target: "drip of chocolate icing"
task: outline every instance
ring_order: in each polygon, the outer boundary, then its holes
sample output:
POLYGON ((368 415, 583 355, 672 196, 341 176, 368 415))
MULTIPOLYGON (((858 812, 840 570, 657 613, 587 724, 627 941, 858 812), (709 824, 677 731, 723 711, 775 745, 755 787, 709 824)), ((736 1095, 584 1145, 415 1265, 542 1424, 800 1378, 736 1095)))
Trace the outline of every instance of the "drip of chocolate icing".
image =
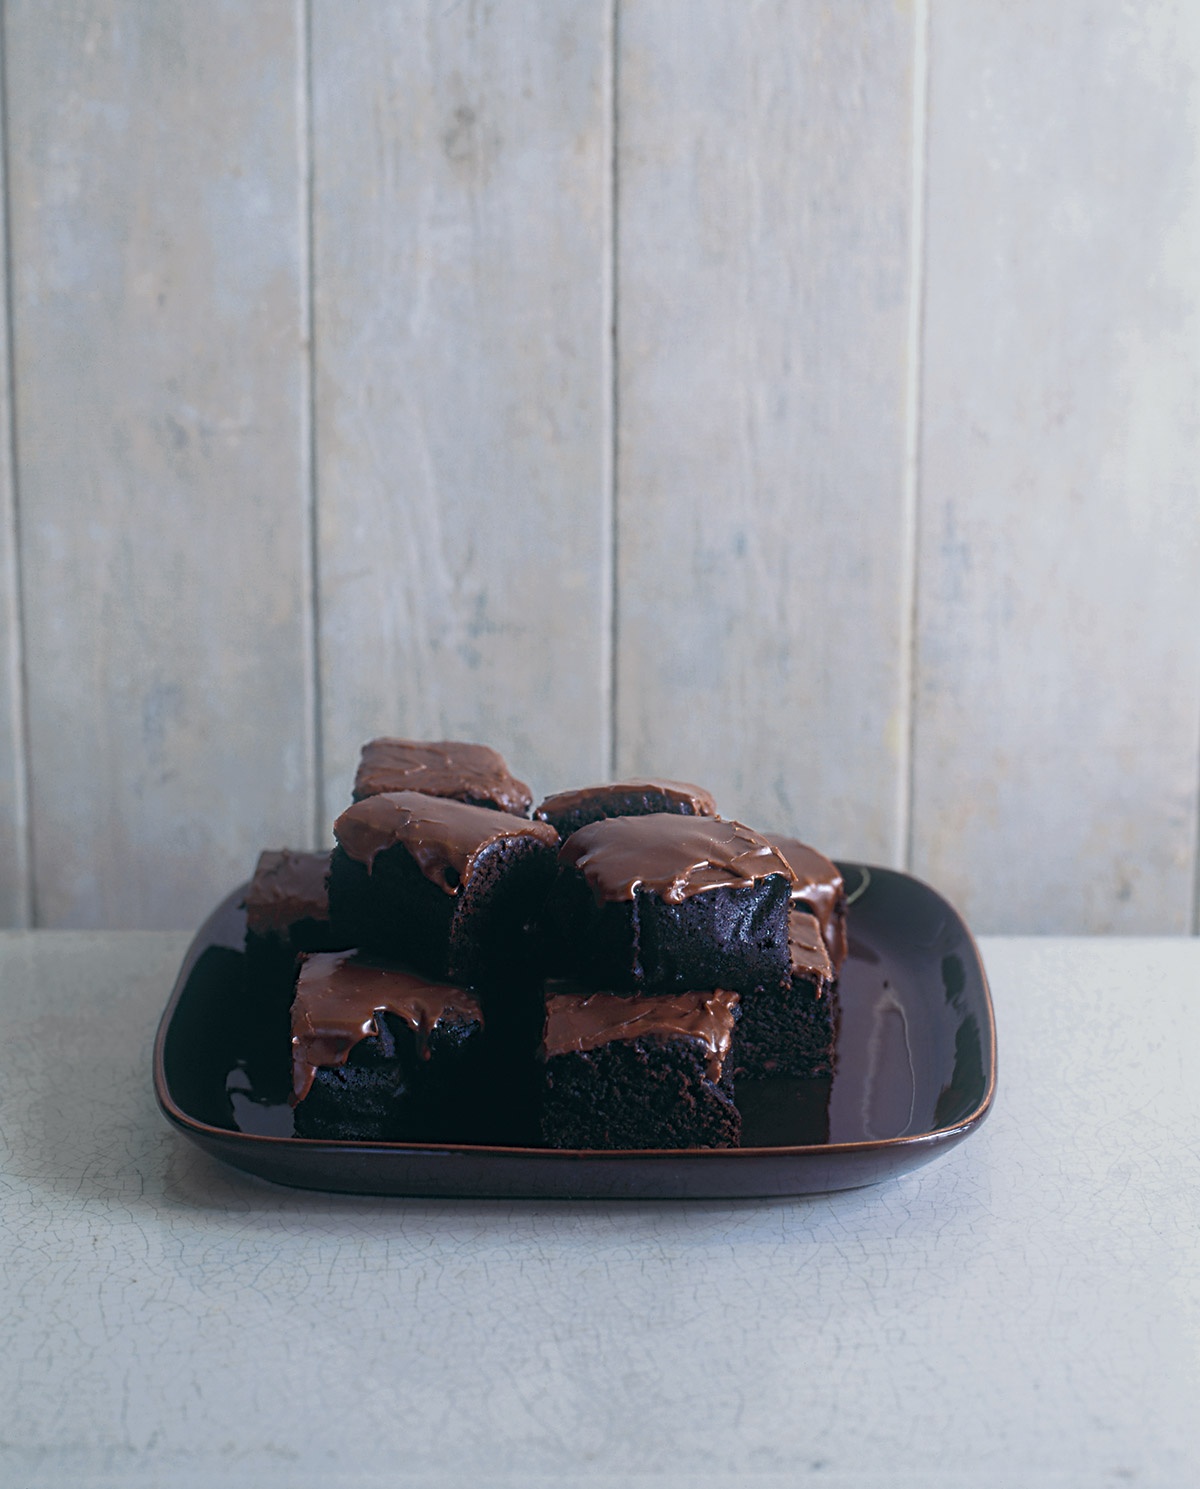
POLYGON ((815 983, 819 997, 835 974, 820 924, 815 916, 802 909, 794 908, 789 911, 788 933, 791 973, 793 978, 800 977, 815 983))
POLYGON ((453 800, 410 791, 373 795, 345 810, 333 825, 337 842, 351 858, 371 868, 378 853, 399 843, 406 847, 426 877, 450 895, 470 878, 480 851, 502 839, 529 835, 557 848, 558 836, 549 825, 453 800))
POLYGON ((708 1054, 707 1071, 709 1080, 718 1080, 731 1043, 739 994, 726 991, 647 997, 629 997, 608 993, 581 993, 554 990, 571 984, 547 984, 547 1011, 542 1050, 544 1058, 590 1051, 612 1041, 630 1042, 646 1037, 690 1039, 702 1043, 708 1054))
POLYGON ((499 753, 487 746, 455 741, 414 741, 385 737, 372 740, 363 747, 352 793, 356 802, 381 793, 408 790, 480 804, 489 803, 503 811, 525 816, 532 802, 532 793, 526 785, 512 776, 499 753))
POLYGON ((775 873, 791 882, 794 877, 788 864, 764 837, 734 821, 659 813, 640 817, 610 818, 581 828, 567 839, 559 853, 560 862, 576 866, 584 875, 598 903, 632 900, 639 886, 652 891, 667 903, 678 904, 692 895, 720 887, 746 887, 775 873))
POLYGON ((713 797, 702 788, 688 783, 659 779, 644 778, 606 785, 589 786, 557 793, 546 798, 539 806, 534 815, 540 821, 573 813, 599 799, 619 795, 634 795, 652 793, 664 796, 674 804, 689 807, 693 815, 714 817, 718 812, 713 797))
POLYGON ((326 879, 329 869, 329 853, 300 852, 285 849, 262 851, 245 902, 248 930, 259 935, 285 932, 298 921, 306 919, 326 921, 329 915, 326 879))
POLYGON ((379 1016, 388 1012, 407 1022, 415 1034, 418 1058, 428 1058, 428 1037, 443 1019, 484 1020, 478 1000, 466 989, 399 968, 380 965, 354 951, 309 954, 302 959, 292 1011, 293 1105, 303 1100, 310 1090, 317 1070, 343 1065, 356 1044, 379 1033, 379 1016))
POLYGON ((834 863, 818 851, 794 838, 772 835, 771 841, 792 869, 795 877, 792 901, 804 903, 817 918, 835 968, 844 960, 847 950, 844 920, 837 912, 844 901, 844 882, 841 874, 834 863))

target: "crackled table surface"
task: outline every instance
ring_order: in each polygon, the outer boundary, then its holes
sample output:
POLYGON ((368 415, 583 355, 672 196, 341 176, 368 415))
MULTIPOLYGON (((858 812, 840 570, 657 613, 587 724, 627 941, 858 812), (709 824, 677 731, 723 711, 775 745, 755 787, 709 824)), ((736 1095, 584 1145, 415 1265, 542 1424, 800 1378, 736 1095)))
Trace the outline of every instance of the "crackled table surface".
POLYGON ((151 1092, 151 1037, 188 937, 161 933, 12 932, 0 935, 0 1287, 0 1481, 6 1485, 590 1485, 1196 1485, 1200 1472, 1200 941, 984 940, 999 1029, 1000 1079, 996 1108, 977 1134, 929 1168, 873 1189, 787 1201, 538 1203, 388 1200, 292 1192, 220 1167, 166 1126, 151 1092))

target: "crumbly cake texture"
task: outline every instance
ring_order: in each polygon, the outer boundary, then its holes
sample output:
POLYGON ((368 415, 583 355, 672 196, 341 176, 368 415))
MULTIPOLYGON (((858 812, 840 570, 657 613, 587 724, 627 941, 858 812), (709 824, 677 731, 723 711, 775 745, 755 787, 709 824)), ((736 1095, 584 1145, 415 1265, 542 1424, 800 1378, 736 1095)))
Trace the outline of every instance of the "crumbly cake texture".
POLYGON ((512 775, 500 753, 486 746, 456 741, 414 741, 381 736, 363 746, 353 789, 354 802, 384 793, 408 790, 526 817, 532 803, 531 789, 512 775))
POLYGON ((788 863, 795 876, 793 903, 806 909, 817 918, 831 959, 835 977, 839 971, 848 951, 847 914, 847 898, 841 872, 833 862, 814 848, 794 838, 771 834, 770 841, 788 863))
POLYGON ((462 1141, 474 1139, 486 1120, 486 1077, 483 1059, 484 1015, 478 998, 466 989, 352 952, 310 954, 301 959, 291 1014, 295 1131, 301 1137, 369 1141, 462 1141))
POLYGON ((528 922, 540 907, 554 878, 557 836, 548 825, 456 801, 407 791, 376 795, 352 806, 337 819, 329 883, 331 915, 335 931, 349 942, 414 965, 430 975, 470 985, 508 977, 524 963, 528 922))
POLYGON ((793 907, 789 915, 789 946, 790 980, 784 987, 757 987, 743 997, 733 1050, 734 1076, 756 1078, 778 1075, 810 1079, 832 1073, 839 1008, 833 968, 818 920, 805 910, 793 907))
POLYGON ((638 780, 586 787, 554 794, 541 802, 534 812, 534 818, 551 824, 563 839, 590 823, 613 817, 647 815, 661 813, 684 815, 717 816, 717 808, 712 796, 702 788, 686 783, 653 779, 638 780))
POLYGON ((738 996, 728 991, 644 998, 587 992, 552 983, 547 985, 545 1030, 540 1055, 544 1072, 541 1113, 541 1140, 551 1147, 592 1149, 730 1147, 740 1142, 741 1120, 735 1104, 729 1060, 738 996))
POLYGON ((788 917, 792 884, 791 869, 763 837, 740 824, 713 818, 656 814, 598 821, 578 830, 563 844, 547 914, 551 945, 573 974, 599 990, 674 993, 717 989, 747 993, 760 986, 785 986, 789 980, 788 917))
POLYGON ((290 1000, 297 956, 303 952, 340 949, 330 921, 327 885, 330 853, 304 852, 282 849, 261 852, 244 902, 246 913, 245 951, 248 986, 286 1007, 290 1000))

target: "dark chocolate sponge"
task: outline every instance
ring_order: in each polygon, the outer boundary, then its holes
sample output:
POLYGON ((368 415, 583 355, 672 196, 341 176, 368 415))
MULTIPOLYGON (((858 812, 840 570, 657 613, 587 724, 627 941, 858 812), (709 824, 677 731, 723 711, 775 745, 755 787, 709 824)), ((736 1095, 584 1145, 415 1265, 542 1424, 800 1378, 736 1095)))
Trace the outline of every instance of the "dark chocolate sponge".
POLYGON ((789 916, 790 980, 786 986, 757 987, 743 997, 734 1044, 733 1063, 735 1075, 754 1078, 778 1075, 808 1079, 833 1073, 838 1004, 833 969, 817 918, 801 909, 793 908, 789 916))
POLYGON ((807 910, 817 918, 831 960, 834 976, 839 972, 848 950, 847 921, 847 898, 841 872, 833 862, 815 849, 796 839, 772 834, 769 839, 794 872, 793 903, 807 910))
POLYGON ((329 853, 266 850, 260 855, 245 901, 246 919, 244 972, 247 998, 260 1012, 266 1046, 286 1053, 289 1004, 292 997, 298 956, 304 952, 336 950, 349 944, 338 939, 330 922, 326 880, 329 869, 329 853))
POLYGON ((640 816, 661 813, 684 815, 717 816, 716 804, 710 794, 701 788, 686 783, 649 779, 586 787, 559 793, 546 798, 534 812, 534 818, 551 824, 563 839, 589 823, 619 816, 640 816))
POLYGON ((466 989, 348 952, 310 954, 301 960, 292 1011, 293 1093, 296 1135, 309 1138, 396 1141, 464 1141, 476 1136, 486 1122, 486 1085, 483 1058, 484 1014, 477 998, 466 989))
POLYGON ((747 993, 758 986, 785 985, 789 979, 787 920, 792 884, 791 869, 764 838, 738 823, 711 818, 658 814, 596 821, 573 834, 559 852, 559 873, 548 908, 549 940, 557 957, 565 957, 572 975, 606 991, 683 992, 721 988, 747 993))
POLYGON ((499 812, 410 791, 376 795, 352 806, 335 823, 336 848, 331 859, 330 902, 334 929, 351 943, 411 963, 434 976, 471 984, 509 977, 525 958, 526 926, 537 915, 554 876, 557 839, 551 827, 499 812))
POLYGON ((527 817, 532 801, 531 790, 511 774, 503 758, 491 747, 456 741, 415 741, 386 737, 372 740, 363 747, 352 794, 355 802, 383 793, 409 790, 432 796, 443 797, 527 817))
POLYGON ((546 1003, 546 1026, 541 1055, 544 1068, 541 1126, 543 1141, 554 1147, 589 1149, 723 1147, 736 1146, 740 1139, 740 1116, 733 1101, 729 1054, 738 995, 725 992, 635 999, 611 994, 559 991, 549 984, 546 1003))

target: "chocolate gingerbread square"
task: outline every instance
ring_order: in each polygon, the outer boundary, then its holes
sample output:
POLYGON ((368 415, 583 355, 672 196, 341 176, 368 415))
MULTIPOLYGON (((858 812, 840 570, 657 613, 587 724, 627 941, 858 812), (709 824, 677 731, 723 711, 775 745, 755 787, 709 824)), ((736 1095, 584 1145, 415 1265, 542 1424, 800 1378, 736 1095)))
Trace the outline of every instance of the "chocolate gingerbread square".
POLYGON ((507 976, 524 955, 527 925, 538 913, 554 876, 557 836, 549 825, 453 800, 404 791, 374 795, 350 807, 334 824, 337 845, 331 859, 330 904, 334 929, 351 943, 409 963, 434 976, 471 984, 507 976))
POLYGON ((292 1007, 293 1102, 296 1135, 311 1138, 380 1141, 463 1141, 476 1137, 485 1122, 484 1015, 478 999, 470 990, 352 952, 308 954, 301 959, 292 1007))
POLYGON ((286 849, 262 851, 245 898, 246 922, 245 945, 247 982, 256 995, 287 1006, 294 981, 296 959, 302 952, 340 949, 330 921, 327 886, 330 858, 329 852, 299 852, 286 849))
POLYGON ((379 794, 406 790, 453 800, 526 817, 532 803, 531 789, 512 775, 501 755, 489 746, 456 741, 414 741, 383 736, 369 742, 363 747, 353 789, 354 802, 379 794))
POLYGON ((769 839, 787 862, 794 873, 793 903, 817 917, 831 960, 835 977, 840 970, 848 950, 847 915, 847 898, 842 874, 833 862, 815 849, 797 839, 771 834, 769 839))
POLYGON ((682 815, 717 816, 716 802, 705 789, 686 783, 655 779, 638 779, 617 783, 585 787, 554 794, 542 801, 534 812, 534 819, 551 823, 563 840, 585 825, 612 817, 649 815, 659 813, 682 815))
POLYGON ((754 1078, 772 1076, 813 1078, 833 1073, 838 1010, 834 972, 818 919, 806 911, 794 906, 789 914, 789 943, 790 981, 784 986, 759 987, 743 996, 735 1042, 733 1063, 736 1075, 754 1078))
POLYGON ((611 818, 584 826, 565 841, 559 853, 559 872, 547 911, 556 953, 568 956, 570 972, 600 990, 621 992, 672 993, 724 989, 746 993, 759 986, 783 986, 789 981, 788 920, 792 883, 791 869, 765 838, 739 823, 712 818, 657 814, 611 818))
POLYGON ((542 1141, 553 1147, 591 1149, 731 1147, 740 1141, 741 1119, 735 1105, 729 1060, 738 996, 727 991, 648 997, 633 997, 580 990, 565 984, 547 984, 545 1030, 540 1055, 544 1073, 541 1118, 542 1141))

